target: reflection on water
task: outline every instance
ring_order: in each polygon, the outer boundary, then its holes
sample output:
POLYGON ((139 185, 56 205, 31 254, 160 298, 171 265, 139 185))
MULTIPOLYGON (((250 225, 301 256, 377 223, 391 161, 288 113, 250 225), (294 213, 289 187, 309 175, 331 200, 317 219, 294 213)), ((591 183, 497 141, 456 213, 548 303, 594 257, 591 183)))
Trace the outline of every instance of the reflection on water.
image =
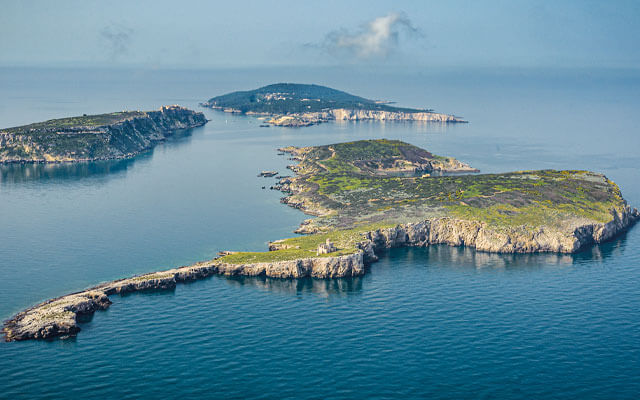
POLYGON ((341 296, 354 294, 362 291, 363 285, 363 277, 356 277, 333 279, 317 279, 313 278, 287 279, 270 278, 262 276, 255 277, 237 276, 232 277, 222 277, 231 285, 250 286, 267 291, 284 294, 296 295, 309 294, 315 294, 324 297, 339 295, 341 296))
MULTIPOLYGON (((113 299, 114 303, 106 312, 97 312, 76 339, 51 342, 0 343, 0 359, 7 365, 0 379, 1 398, 111 398, 206 397, 219 392, 230 398, 356 398, 383 397, 476 398, 637 398, 639 334, 639 229, 634 229, 627 236, 573 255, 540 254, 500 255, 447 246, 390 250, 360 278, 329 280, 214 277, 167 291, 113 299)), ((230 92, 251 82, 308 81, 330 82, 358 93, 384 93, 407 106, 429 104, 439 111, 458 112, 472 123, 447 125, 393 122, 334 122, 301 129, 259 128, 260 120, 203 110, 212 121, 191 139, 171 141, 136 159, 94 164, 0 167, 0 273, 0 314, 6 317, 42 300, 113 279, 203 259, 243 243, 246 250, 261 250, 269 239, 286 237, 305 216, 278 203, 278 194, 256 188, 255 174, 264 169, 284 170, 288 160, 275 157, 277 147, 320 145, 360 139, 384 138, 404 140, 440 155, 451 156, 489 173, 528 169, 589 169, 603 172, 621 186, 630 205, 640 204, 638 177, 638 72, 600 71, 407 71, 406 67, 387 75, 340 69, 275 70, 184 71, 2 70, 0 76, 0 119, 5 127, 62 116, 122 109, 152 108, 177 103, 194 108, 211 94, 230 92)))
MULTIPOLYGON (((479 270, 486 269, 509 269, 513 270, 526 269, 537 269, 552 266, 568 266, 596 261, 604 261, 613 256, 619 257, 624 249, 626 241, 626 233, 608 242, 588 247, 580 252, 572 254, 550 253, 503 254, 477 251, 469 247, 456 247, 445 245, 433 245, 423 248, 394 249, 383 255, 395 257, 392 253, 399 251, 406 251, 409 262, 422 263, 429 265, 438 265, 474 268, 479 270)), ((371 268, 375 273, 375 263, 371 268)))
POLYGON ((44 164, 12 164, 0 166, 0 184, 17 184, 32 181, 70 181, 83 179, 94 176, 100 176, 112 174, 116 175, 124 172, 136 162, 140 162, 152 157, 152 150, 134 158, 128 159, 109 161, 44 164))
MULTIPOLYGON (((90 162, 56 163, 33 163, 0 165, 0 184, 19 184, 24 182, 45 181, 49 183, 75 181, 92 177, 121 174, 125 172, 136 163, 142 163, 149 162, 153 156, 154 148, 132 158, 126 159, 90 162)), ((161 145, 168 146, 173 146, 187 144, 191 140, 192 134, 196 128, 177 131, 161 145)))
MULTIPOLYGON (((567 267, 578 264, 584 264, 595 261, 603 261, 613 256, 620 257, 626 242, 626 233, 607 243, 596 245, 574 254, 541 253, 519 254, 502 254, 477 251, 469 247, 457 247, 445 245, 433 245, 425 247, 414 247, 390 249, 379 254, 380 260, 367 268, 367 274, 375 274, 378 264, 382 268, 389 265, 398 269, 397 273, 403 273, 402 268, 409 265, 414 266, 449 268, 471 268, 480 271, 484 270, 507 269, 513 272, 534 270, 552 267, 567 267)), ((318 279, 314 278, 288 279, 271 278, 263 276, 252 277, 248 276, 217 276, 231 286, 249 286, 271 292, 297 296, 305 294, 315 294, 323 297, 340 296, 347 296, 358 293, 366 289, 366 276, 334 279, 318 279)))
POLYGON ((394 132, 399 129, 408 130, 414 133, 429 134, 442 134, 452 129, 452 124, 443 122, 433 121, 396 121, 374 120, 351 121, 349 120, 335 120, 328 123, 336 126, 331 129, 344 129, 351 128, 355 125, 359 125, 358 128, 365 128, 370 127, 384 132, 387 128, 390 132, 394 132))
POLYGON ((540 268, 544 266, 571 265, 573 261, 572 255, 567 254, 545 253, 521 254, 501 254, 477 251, 469 247, 456 247, 445 245, 434 245, 421 249, 413 248, 409 250, 409 258, 410 262, 426 264, 428 266, 443 266, 459 268, 473 268, 478 270, 489 269, 507 269, 540 268))

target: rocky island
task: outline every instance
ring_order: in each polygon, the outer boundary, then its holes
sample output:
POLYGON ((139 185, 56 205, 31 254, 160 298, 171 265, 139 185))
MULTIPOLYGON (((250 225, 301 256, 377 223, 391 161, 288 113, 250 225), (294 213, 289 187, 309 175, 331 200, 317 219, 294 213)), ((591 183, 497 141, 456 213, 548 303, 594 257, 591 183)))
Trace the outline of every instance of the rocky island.
POLYGON ((592 244, 605 241, 626 230, 640 219, 640 213, 627 205, 618 186, 602 174, 578 170, 554 170, 522 171, 494 174, 480 174, 470 166, 453 158, 438 156, 418 147, 397 140, 366 140, 303 148, 290 147, 279 150, 293 155, 298 164, 290 166, 296 176, 279 178, 278 188, 289 195, 282 202, 318 217, 304 222, 299 230, 307 235, 271 242, 267 252, 224 252, 219 258, 191 265, 102 284, 80 292, 49 300, 24 311, 5 322, 3 330, 7 341, 50 338, 75 334, 79 331, 77 316, 105 309, 112 303, 108 296, 137 291, 171 289, 178 283, 201 279, 215 274, 230 275, 264 276, 276 278, 336 278, 364 275, 368 264, 376 261, 380 250, 392 247, 443 244, 472 247, 482 251, 509 253, 551 252, 572 253, 592 244))
POLYGON ((13 128, 0 129, 0 163, 17 163, 22 162, 41 163, 90 161, 129 158, 149 149, 173 134, 178 130, 192 128, 204 125, 207 121, 203 113, 193 111, 179 106, 163 106, 158 111, 126 111, 96 115, 89 115, 51 120, 13 128))
POLYGON ((269 117, 268 123, 277 126, 300 127, 336 120, 418 121, 431 122, 467 122, 452 115, 437 113, 429 109, 418 109, 394 107, 387 102, 368 99, 323 86, 306 84, 278 83, 247 91, 239 91, 211 98, 206 102, 202 103, 203 106, 226 112, 269 117))

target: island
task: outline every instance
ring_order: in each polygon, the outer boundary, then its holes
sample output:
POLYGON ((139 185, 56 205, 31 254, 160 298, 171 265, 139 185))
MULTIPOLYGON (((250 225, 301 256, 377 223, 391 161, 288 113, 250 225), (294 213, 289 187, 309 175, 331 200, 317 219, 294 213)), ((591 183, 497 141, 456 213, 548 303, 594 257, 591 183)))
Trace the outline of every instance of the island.
POLYGON ((467 122, 460 118, 452 115, 437 113, 429 109, 416 109, 391 106, 390 102, 372 100, 320 85, 310 84, 279 83, 262 87, 254 90, 234 92, 212 98, 200 105, 229 113, 239 113, 264 117, 268 117, 267 123, 278 126, 297 127, 308 126, 334 120, 348 120, 355 121, 366 120, 389 121, 415 121, 447 123, 452 122, 467 122))
POLYGON ((296 175, 292 177, 279 177, 277 187, 288 195, 281 201, 316 217, 303 222, 298 231, 304 235, 270 242, 268 252, 222 252, 219 257, 191 265, 101 284, 83 291, 46 301, 22 312, 5 322, 3 330, 7 341, 50 338, 73 335, 80 331, 77 316, 108 308, 111 303, 109 296, 137 291, 173 289, 179 283, 202 279, 215 274, 257 276, 286 279, 308 277, 325 279, 362 276, 385 248, 441 244, 472 247, 479 251, 506 253, 554 252, 574 253, 590 245, 608 240, 626 230, 640 219, 640 213, 625 202, 618 186, 602 174, 580 170, 546 170, 483 174, 467 164, 453 158, 440 156, 410 144, 395 140, 362 140, 353 142, 301 148, 289 147, 278 150, 291 155, 297 163, 289 167, 296 175))
POLYGON ((13 128, 0 129, 0 163, 50 163, 107 160, 129 158, 152 148, 179 130, 192 128, 204 125, 207 121, 203 113, 193 111, 176 105, 162 107, 156 111, 126 111, 95 115, 89 115, 51 120, 13 128))

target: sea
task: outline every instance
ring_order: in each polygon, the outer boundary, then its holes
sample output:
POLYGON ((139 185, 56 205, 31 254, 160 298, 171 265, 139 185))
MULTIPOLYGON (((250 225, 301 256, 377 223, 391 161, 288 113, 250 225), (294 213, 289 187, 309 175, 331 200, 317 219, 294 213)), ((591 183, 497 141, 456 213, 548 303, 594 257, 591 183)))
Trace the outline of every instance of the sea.
MULTIPOLYGON (((603 173, 618 184, 630 205, 640 208, 640 69, 454 68, 351 67, 284 67, 193 70, 62 68, 0 68, 0 127, 10 127, 59 117, 127 110, 147 110, 174 103, 204 112, 210 123, 178 134, 148 152, 127 160, 76 164, 0 166, 0 319, 4 320, 33 304, 107 281, 210 259, 222 250, 266 250, 268 241, 294 236, 293 230, 308 216, 279 202, 283 194, 269 189, 275 179, 256 177, 264 169, 287 174, 290 160, 277 154, 278 147, 316 145, 373 138, 401 139, 440 155, 453 156, 487 173, 534 169, 586 169, 603 173), (425 107, 466 118, 469 124, 336 122, 304 128, 260 127, 261 120, 204 109, 198 103, 230 91, 251 89, 275 82, 315 83, 410 107, 425 107)), ((0 343, 0 399, 145 399, 149 398, 284 399, 481 399, 640 399, 640 226, 612 240, 571 255, 541 254, 501 255, 442 245, 388 250, 362 277, 335 280, 216 276, 168 291, 112 296, 112 307, 83 320, 79 336, 62 340, 0 343)))

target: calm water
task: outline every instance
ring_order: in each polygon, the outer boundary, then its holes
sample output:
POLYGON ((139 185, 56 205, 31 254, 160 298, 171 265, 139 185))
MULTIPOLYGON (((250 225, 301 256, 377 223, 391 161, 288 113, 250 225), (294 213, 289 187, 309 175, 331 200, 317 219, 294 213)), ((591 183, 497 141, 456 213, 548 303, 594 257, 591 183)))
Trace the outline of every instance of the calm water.
MULTIPOLYGON (((110 310, 96 313, 77 338, 63 341, 0 344, 0 398, 331 398, 637 398, 640 393, 640 229, 635 229, 614 241, 574 255, 496 255, 443 246, 390 251, 361 278, 328 281, 217 277, 178 287, 175 291, 114 297, 110 310)), ((403 106, 425 106, 466 117, 471 124, 445 126, 439 125, 359 123, 327 124, 303 129, 261 128, 255 119, 204 111, 212 122, 176 138, 133 160, 61 166, 0 166, 0 315, 3 319, 39 301, 119 277, 182 265, 214 256, 219 249, 263 250, 268 240, 286 237, 306 216, 279 203, 280 193, 260 189, 274 180, 255 177, 263 168, 286 172, 287 158, 277 156, 275 148, 286 145, 311 145, 366 138, 399 138, 441 154, 454 156, 486 172, 542 168, 573 168, 599 170, 618 183, 630 204, 640 206, 640 115, 640 71, 503 70, 373 71, 295 69, 188 71, 24 70, 0 69, 0 126, 7 127, 55 117, 125 109, 146 109, 174 103, 197 108, 197 103, 227 91, 281 81, 322 83, 369 97, 397 100, 403 106)))

